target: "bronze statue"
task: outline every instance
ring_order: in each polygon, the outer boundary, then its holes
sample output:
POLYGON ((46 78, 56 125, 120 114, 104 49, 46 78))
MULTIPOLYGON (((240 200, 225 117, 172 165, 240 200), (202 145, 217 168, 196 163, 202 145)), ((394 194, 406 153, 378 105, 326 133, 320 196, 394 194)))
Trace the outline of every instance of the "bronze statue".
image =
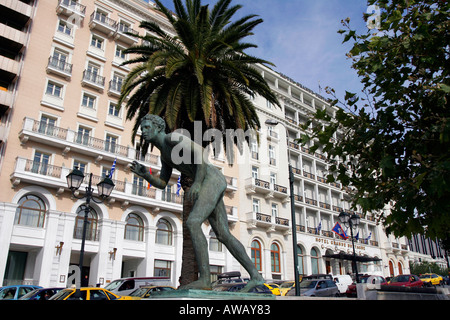
POLYGON ((255 286, 264 283, 264 280, 245 251, 243 245, 230 233, 226 211, 223 198, 227 185, 225 178, 221 172, 210 163, 204 153, 204 149, 187 137, 176 132, 165 134, 165 123, 163 119, 154 115, 147 115, 141 122, 142 139, 160 149, 162 166, 159 178, 153 176, 146 167, 134 161, 131 170, 136 174, 142 177, 155 187, 161 189, 165 188, 171 176, 173 168, 190 177, 194 180, 189 192, 186 196, 194 201, 194 205, 187 221, 187 226, 191 235, 195 254, 199 270, 199 279, 179 289, 194 289, 211 290, 209 259, 207 240, 201 229, 203 222, 208 219, 218 240, 224 244, 230 252, 247 271, 252 279, 242 291, 246 292, 255 286), (180 154, 180 152, 189 154, 180 154))

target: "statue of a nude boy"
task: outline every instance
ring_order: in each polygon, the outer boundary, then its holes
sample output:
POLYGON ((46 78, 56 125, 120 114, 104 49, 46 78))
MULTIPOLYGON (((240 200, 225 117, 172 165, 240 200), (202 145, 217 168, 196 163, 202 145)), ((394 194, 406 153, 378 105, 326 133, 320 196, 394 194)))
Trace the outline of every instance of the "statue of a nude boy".
POLYGON ((151 175, 146 167, 134 161, 132 166, 131 171, 147 180, 150 184, 160 189, 165 189, 174 168, 195 180, 186 196, 195 201, 194 205, 187 222, 187 226, 191 235, 195 254, 199 270, 199 279, 181 289, 211 289, 210 272, 207 240, 201 229, 203 222, 208 219, 219 241, 223 243, 230 252, 249 273, 251 280, 242 291, 247 291, 257 285, 265 282, 246 253, 243 246, 229 231, 226 211, 223 199, 227 184, 223 175, 218 169, 211 165, 204 155, 203 148, 185 136, 175 132, 169 134, 165 134, 165 123, 163 119, 154 115, 147 115, 141 122, 142 137, 160 150, 162 167, 159 178, 151 175), (172 160, 172 151, 176 145, 178 150, 190 150, 191 154, 189 158, 194 163, 187 163, 172 160))

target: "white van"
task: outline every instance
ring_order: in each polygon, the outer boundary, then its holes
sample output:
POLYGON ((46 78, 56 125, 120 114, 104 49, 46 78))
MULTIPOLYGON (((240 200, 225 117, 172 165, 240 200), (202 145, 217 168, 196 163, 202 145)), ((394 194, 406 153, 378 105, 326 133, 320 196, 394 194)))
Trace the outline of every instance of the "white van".
POLYGON ((353 282, 351 277, 349 276, 351 275, 335 275, 333 278, 341 294, 345 294, 348 288, 348 286, 352 284, 353 282))
POLYGON ((104 289, 108 290, 111 292, 121 296, 127 296, 136 289, 145 286, 153 286, 151 285, 160 286, 158 285, 165 286, 172 286, 170 278, 152 277, 132 277, 130 278, 124 278, 115 280, 108 284, 104 289))

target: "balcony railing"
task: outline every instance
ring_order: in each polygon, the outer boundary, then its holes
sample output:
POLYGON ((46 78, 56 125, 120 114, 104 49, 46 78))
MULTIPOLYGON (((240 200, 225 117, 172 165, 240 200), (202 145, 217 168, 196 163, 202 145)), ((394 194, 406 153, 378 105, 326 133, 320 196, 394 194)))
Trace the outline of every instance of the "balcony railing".
POLYGON ((62 8, 63 9, 67 10, 69 12, 77 14, 82 17, 86 16, 85 15, 86 10, 86 6, 82 5, 75 1, 71 0, 58 0, 58 2, 57 11, 60 12, 62 8))
POLYGON ((99 75, 95 72, 91 72, 87 70, 84 70, 83 72, 82 83, 85 84, 89 84, 93 86, 98 89, 103 89, 105 85, 105 77, 99 75))

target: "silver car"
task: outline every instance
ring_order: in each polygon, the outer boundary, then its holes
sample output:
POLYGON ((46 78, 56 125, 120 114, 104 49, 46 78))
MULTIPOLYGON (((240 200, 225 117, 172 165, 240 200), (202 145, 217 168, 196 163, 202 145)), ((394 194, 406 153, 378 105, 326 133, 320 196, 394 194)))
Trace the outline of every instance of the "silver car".
MULTIPOLYGON (((300 292, 301 296, 322 297, 336 297, 340 296, 339 290, 333 280, 325 279, 316 279, 314 280, 305 280, 300 283, 300 292)), ((295 295, 295 290, 290 290, 287 294, 288 296, 295 295)))

